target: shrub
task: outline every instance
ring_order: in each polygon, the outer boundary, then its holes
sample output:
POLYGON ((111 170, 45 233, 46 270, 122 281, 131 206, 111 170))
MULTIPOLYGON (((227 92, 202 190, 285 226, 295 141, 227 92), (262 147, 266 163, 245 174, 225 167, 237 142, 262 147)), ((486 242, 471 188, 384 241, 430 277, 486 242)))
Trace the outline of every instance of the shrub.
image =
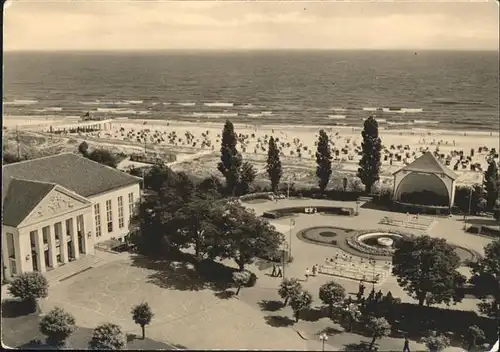
POLYGON ((37 303, 38 298, 44 298, 48 296, 48 287, 49 285, 47 279, 41 274, 37 272, 30 273, 26 273, 22 274, 14 279, 10 285, 8 289, 10 294, 15 297, 33 306, 31 307, 36 309, 37 303))
POLYGON ((62 346, 70 335, 76 330, 75 319, 71 314, 58 307, 56 307, 45 315, 41 320, 39 325, 41 333, 47 336, 47 344, 54 346, 62 346))
POLYGON ((112 323, 108 323, 100 325, 94 329, 91 339, 89 343, 89 349, 96 350, 121 350, 125 348, 126 342, 126 337, 122 330, 120 326, 112 323))
POLYGON ((235 295, 238 295, 242 286, 246 286, 248 284, 251 274, 249 271, 236 271, 232 273, 233 282, 236 284, 237 288, 235 295))
POLYGON ((278 291, 279 296, 284 300, 284 305, 286 306, 289 300, 294 296, 298 294, 302 291, 302 286, 298 280, 297 278, 290 278, 288 279, 284 279, 280 284, 278 291))
POLYGON ((256 284, 258 279, 256 274, 252 272, 249 272, 250 274, 249 278, 245 286, 248 287, 254 287, 256 284))
POLYGON ((438 352, 444 349, 450 345, 450 339, 444 335, 440 334, 438 334, 434 331, 431 331, 429 335, 429 336, 426 337, 422 339, 422 340, 430 352, 438 352))

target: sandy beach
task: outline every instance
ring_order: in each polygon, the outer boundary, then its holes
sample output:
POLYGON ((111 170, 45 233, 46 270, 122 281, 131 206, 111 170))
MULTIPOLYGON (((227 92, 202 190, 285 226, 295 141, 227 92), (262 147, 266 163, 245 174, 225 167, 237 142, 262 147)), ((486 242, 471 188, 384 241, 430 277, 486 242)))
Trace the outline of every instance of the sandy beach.
MULTIPOLYGON (((341 173, 355 173, 360 156, 362 136, 360 128, 301 125, 257 125, 239 124, 235 122, 235 130, 239 137, 239 148, 246 160, 254 162, 259 173, 263 174, 269 138, 273 136, 277 140, 281 150, 282 162, 288 166, 285 171, 285 177, 291 176, 297 180, 314 173, 317 135, 320 129, 325 129, 330 138, 335 171, 341 173)), ((412 161, 426 151, 437 151, 443 163, 459 175, 458 184, 482 183, 483 172, 487 166, 487 159, 492 155, 498 162, 499 140, 499 132, 471 132, 415 129, 411 130, 387 130, 380 128, 379 132, 383 143, 382 160, 382 183, 390 183, 392 173, 412 161)), ((158 152, 167 146, 170 151, 193 154, 206 164, 216 161, 220 147, 220 138, 224 122, 192 122, 159 120, 117 119, 112 122, 111 130, 103 131, 63 133, 60 136, 91 140, 95 142, 110 143, 116 147, 122 143, 137 150, 143 150, 145 145, 147 150, 158 152)), ((4 118, 4 129, 11 130, 15 128, 48 132, 50 126, 76 121, 72 118, 62 119, 55 117, 8 117, 4 118)), ((193 169, 192 160, 180 157, 175 165, 179 168, 193 169)))

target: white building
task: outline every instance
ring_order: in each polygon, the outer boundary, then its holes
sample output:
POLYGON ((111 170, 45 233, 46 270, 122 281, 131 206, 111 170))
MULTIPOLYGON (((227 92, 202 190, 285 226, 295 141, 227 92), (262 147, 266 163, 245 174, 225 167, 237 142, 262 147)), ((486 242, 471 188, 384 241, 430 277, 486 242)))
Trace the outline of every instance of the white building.
POLYGON ((94 253, 94 244, 111 238, 122 239, 128 235, 130 218, 133 213, 136 201, 140 199, 140 183, 141 179, 73 153, 65 153, 57 155, 2 166, 2 276, 7 280, 22 273, 34 271, 43 272, 54 269, 83 255, 94 253))

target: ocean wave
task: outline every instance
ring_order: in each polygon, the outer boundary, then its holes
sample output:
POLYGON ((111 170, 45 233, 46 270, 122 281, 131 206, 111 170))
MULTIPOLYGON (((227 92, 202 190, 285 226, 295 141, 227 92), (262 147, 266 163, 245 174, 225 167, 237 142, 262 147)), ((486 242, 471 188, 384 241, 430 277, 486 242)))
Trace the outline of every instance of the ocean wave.
POLYGON ((100 113, 122 114, 129 114, 140 115, 149 114, 149 111, 145 111, 145 110, 138 111, 133 109, 119 108, 97 108, 97 112, 100 113))
POLYGON ((177 105, 184 106, 194 106, 197 104, 193 102, 184 102, 186 103, 179 102, 181 103, 177 103, 177 105))
POLYGON ((439 124, 439 121, 431 120, 414 120, 412 121, 416 124, 439 124))
POLYGON ((170 105, 172 104, 168 102, 164 102, 161 104, 166 105, 170 105))
POLYGON ((381 108, 371 107, 363 107, 362 110, 365 111, 379 111, 381 110, 377 110, 381 108))
POLYGON ((410 121, 411 122, 394 122, 388 121, 387 124, 391 126, 398 126, 411 125, 414 123, 410 121))
POLYGON ((85 105, 95 106, 96 105, 128 105, 132 104, 128 101, 105 101, 95 100, 97 101, 87 102, 79 102, 80 104, 85 105))
POLYGON ((30 105, 38 103, 38 101, 36 100, 17 100, 16 98, 16 100, 9 102, 3 102, 3 105, 30 105))
POLYGON ((387 123, 387 120, 383 118, 375 118, 378 123, 387 123))
POLYGON ((133 104, 143 104, 143 100, 125 100, 126 103, 133 104))
POLYGON ((463 100, 461 101, 449 99, 444 99, 436 98, 438 99, 433 99, 431 103, 433 104, 450 105, 483 105, 487 103, 483 101, 473 100, 463 100))
POLYGON ((238 113, 220 113, 200 112, 193 112, 191 116, 200 117, 214 118, 233 117, 237 117, 238 115, 238 113))
POLYGON ((346 108, 338 107, 334 107, 329 110, 336 111, 347 111, 347 110, 346 108))
POLYGON ((42 112, 58 112, 63 110, 63 108, 61 107, 46 107, 48 108, 36 109, 31 111, 42 112))
POLYGON ((344 119, 347 117, 344 115, 328 115, 328 119, 333 120, 337 120, 344 119))
POLYGON ((235 107, 246 109, 250 109, 255 107, 255 105, 251 104, 234 104, 235 107))
POLYGON ((210 102, 212 103, 204 103, 205 106, 212 107, 233 107, 234 105, 234 103, 215 102, 214 102, 210 102))
POLYGON ((425 110, 422 108, 404 108, 403 107, 402 112, 415 113, 423 112, 425 110))

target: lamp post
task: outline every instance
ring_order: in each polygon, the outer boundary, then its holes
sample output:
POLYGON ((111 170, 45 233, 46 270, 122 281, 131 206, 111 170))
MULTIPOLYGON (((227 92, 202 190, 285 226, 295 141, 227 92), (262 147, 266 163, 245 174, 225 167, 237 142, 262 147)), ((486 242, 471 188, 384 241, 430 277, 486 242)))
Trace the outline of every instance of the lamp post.
POLYGON ((284 245, 284 250, 282 252, 282 265, 283 269, 282 276, 282 281, 286 280, 285 279, 285 273, 286 261, 285 254, 288 248, 288 244, 285 240, 284 245))
POLYGON ((322 351, 326 350, 324 349, 325 341, 329 340, 328 339, 328 335, 324 334, 326 333, 321 333, 319 337, 319 338, 322 342, 322 351))
POLYGON ((289 256, 290 259, 292 252, 292 227, 295 226, 295 221, 294 219, 290 219, 289 237, 289 247, 288 245, 289 251, 288 250, 289 256))
POLYGON ((372 266, 373 271, 372 274, 372 289, 375 290, 375 265, 376 263, 374 258, 372 257, 370 257, 370 262, 372 266))

